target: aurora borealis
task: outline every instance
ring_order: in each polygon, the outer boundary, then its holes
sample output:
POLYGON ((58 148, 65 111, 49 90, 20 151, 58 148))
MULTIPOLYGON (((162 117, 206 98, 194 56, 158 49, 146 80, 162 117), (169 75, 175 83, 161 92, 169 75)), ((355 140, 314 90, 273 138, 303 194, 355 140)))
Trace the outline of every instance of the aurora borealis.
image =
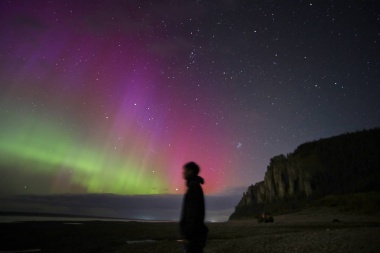
MULTIPOLYGON (((228 164, 223 131, 213 131, 215 123, 207 115, 213 108, 206 102, 197 102, 198 98, 204 101, 208 92, 201 88, 197 92, 187 87, 186 74, 177 73, 176 80, 170 76, 170 67, 162 67, 168 59, 159 59, 153 44, 150 49, 138 44, 150 42, 136 34, 124 34, 116 29, 111 31, 107 28, 98 27, 99 31, 92 31, 81 17, 86 14, 75 4, 61 13, 51 13, 50 7, 42 2, 38 4, 22 2, 18 10, 26 16, 29 10, 28 5, 41 7, 35 21, 15 16, 16 12, 12 12, 2 18, 18 26, 19 31, 1 31, 7 35, 1 44, 12 47, 8 52, 12 59, 6 65, 13 66, 12 70, 7 69, 2 85, 1 114, 1 164, 10 168, 18 168, 21 174, 49 174, 53 181, 43 189, 47 193, 84 192, 135 194, 175 193, 182 188, 181 167, 185 161, 196 159, 204 168, 203 175, 216 177, 207 186, 210 192, 217 192, 225 186, 224 167, 228 164), (81 23, 81 27, 69 25, 73 18, 65 14, 75 12, 73 21, 81 23), (58 24, 50 24, 51 15, 56 16, 58 24), (14 32, 22 37, 20 42, 14 32)), ((34 182, 23 182, 32 194, 35 190, 34 182)))
MULTIPOLYGON (((347 132, 376 127, 380 125, 379 24, 379 7, 376 1, 279 1, 273 0, 243 1, 237 0, 201 1, 9 1, 0 2, 0 173, 0 196, 29 195, 108 193, 121 195, 182 194, 185 188, 181 173, 182 165, 190 160, 200 164, 206 183, 204 187, 206 194, 225 194, 262 180, 271 157, 292 152, 301 143, 347 132)), ((235 203, 231 203, 232 208, 242 193, 239 189, 235 203)))

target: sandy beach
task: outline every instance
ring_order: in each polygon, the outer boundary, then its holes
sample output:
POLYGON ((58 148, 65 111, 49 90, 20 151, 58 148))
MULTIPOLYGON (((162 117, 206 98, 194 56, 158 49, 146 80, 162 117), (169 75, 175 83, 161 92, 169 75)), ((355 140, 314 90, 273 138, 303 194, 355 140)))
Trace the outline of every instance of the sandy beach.
MULTIPOLYGON (((380 252, 380 215, 353 215, 323 212, 308 212, 284 215, 275 217, 274 223, 260 224, 255 220, 246 220, 221 223, 207 223, 210 230, 208 245, 205 250, 206 253, 257 252, 265 253, 270 252, 362 252, 380 252)), ((177 241, 178 237, 177 222, 146 223, 142 222, 80 221, 34 221, 26 222, 0 223, 0 252, 119 252, 158 252, 167 253, 181 252, 181 246, 177 241)))

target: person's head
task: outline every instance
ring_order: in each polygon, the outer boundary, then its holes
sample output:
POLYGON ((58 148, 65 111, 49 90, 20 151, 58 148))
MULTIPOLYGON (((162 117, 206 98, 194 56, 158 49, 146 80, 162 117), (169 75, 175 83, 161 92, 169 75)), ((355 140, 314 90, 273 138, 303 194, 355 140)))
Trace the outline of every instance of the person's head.
POLYGON ((194 162, 187 162, 183 167, 183 177, 184 179, 188 179, 189 177, 198 175, 200 170, 200 167, 194 162))

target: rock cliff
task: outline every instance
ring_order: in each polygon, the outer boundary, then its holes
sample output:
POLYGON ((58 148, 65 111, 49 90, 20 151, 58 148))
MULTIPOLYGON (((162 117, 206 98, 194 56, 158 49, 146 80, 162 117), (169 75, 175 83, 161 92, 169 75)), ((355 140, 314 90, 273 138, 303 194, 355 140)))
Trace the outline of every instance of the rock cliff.
POLYGON ((255 184, 248 187, 241 200, 235 208, 235 212, 231 215, 230 219, 236 219, 256 216, 263 211, 267 211, 275 213, 282 213, 301 208, 315 200, 330 194, 339 194, 372 191, 380 191, 380 138, 380 128, 351 133, 307 143, 301 145, 292 153, 286 156, 280 155, 272 158, 265 174, 264 181, 255 184))

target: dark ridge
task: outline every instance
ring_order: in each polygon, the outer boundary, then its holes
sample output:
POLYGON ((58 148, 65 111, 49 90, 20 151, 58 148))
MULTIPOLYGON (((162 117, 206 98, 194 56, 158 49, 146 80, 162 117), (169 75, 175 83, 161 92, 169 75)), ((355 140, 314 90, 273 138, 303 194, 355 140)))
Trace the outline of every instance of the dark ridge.
MULTIPOLYGON (((323 201, 316 202, 330 195, 335 196, 335 202, 344 203, 338 200, 340 196, 354 195, 360 193, 369 193, 366 197, 360 196, 361 202, 355 203, 366 207, 361 210, 365 212, 380 211, 380 205, 379 197, 380 187, 380 128, 376 128, 352 133, 348 133, 333 137, 305 143, 296 148, 294 152, 287 155, 281 155, 271 158, 264 180, 248 187, 241 200, 235 208, 235 212, 229 218, 236 219, 255 217, 264 211, 280 214, 302 209, 310 206, 314 203, 323 203, 323 201)), ((359 212, 361 208, 345 206, 345 211, 355 210, 359 212)))

